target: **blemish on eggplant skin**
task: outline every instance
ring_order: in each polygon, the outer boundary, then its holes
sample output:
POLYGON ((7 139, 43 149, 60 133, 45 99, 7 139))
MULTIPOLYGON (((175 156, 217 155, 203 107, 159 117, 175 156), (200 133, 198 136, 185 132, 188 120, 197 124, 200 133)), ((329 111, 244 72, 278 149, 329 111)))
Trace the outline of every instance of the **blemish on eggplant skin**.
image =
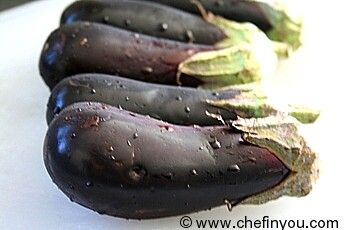
POLYGON ((128 174, 130 178, 133 182, 138 182, 142 180, 146 175, 147 177, 147 172, 146 168, 143 167, 143 166, 137 165, 139 166, 135 166, 129 170, 128 174))
POLYGON ((100 123, 100 117, 95 115, 94 116, 88 117, 85 121, 85 122, 82 127, 85 128, 98 127, 100 123))
POLYGON ((87 38, 83 38, 80 42, 80 45, 83 46, 87 46, 88 42, 88 39, 87 38))

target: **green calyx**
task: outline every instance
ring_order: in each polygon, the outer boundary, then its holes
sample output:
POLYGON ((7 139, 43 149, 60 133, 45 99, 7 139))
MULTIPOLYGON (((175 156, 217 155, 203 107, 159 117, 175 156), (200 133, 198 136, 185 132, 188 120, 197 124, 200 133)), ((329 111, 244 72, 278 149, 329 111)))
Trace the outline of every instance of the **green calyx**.
POLYGON ((294 117, 299 121, 304 124, 312 123, 315 122, 320 115, 320 111, 315 109, 309 108, 302 106, 289 105, 289 111, 288 113, 289 115, 294 117))
POLYGON ((286 43, 290 45, 294 50, 298 49, 301 45, 301 38, 302 24, 301 20, 294 17, 289 13, 287 8, 278 2, 275 2, 271 4, 264 3, 266 4, 259 4, 259 7, 261 7, 262 11, 266 13, 271 24, 273 28, 266 33, 270 39, 277 41, 286 43))
POLYGON ((227 38, 217 44, 217 47, 223 47, 221 48, 230 47, 242 43, 247 43, 262 46, 266 43, 265 47, 269 47, 266 52, 275 52, 278 57, 283 58, 287 58, 290 54, 290 48, 287 44, 276 41, 271 41, 259 28, 254 25, 250 23, 241 23, 229 20, 226 19, 220 16, 216 16, 208 13, 207 21, 212 24, 213 24, 223 30, 227 38))
POLYGON ((247 204, 261 204, 278 198, 286 195, 299 197, 307 195, 310 192, 315 181, 318 177, 317 156, 307 145, 306 141, 304 139, 298 132, 298 128, 299 122, 292 117, 288 116, 273 116, 275 117, 244 119, 239 119, 233 122, 232 126, 243 133, 242 138, 247 142, 262 148, 266 148, 285 164, 291 171, 288 177, 280 183, 272 188, 261 193, 250 197, 244 200, 242 203, 247 204))
MULTIPOLYGON (((222 47, 225 47, 235 45, 240 43, 245 42, 251 43, 256 37, 257 36, 262 34, 264 33, 260 30, 254 25, 250 23, 241 23, 229 20, 224 18, 220 16, 209 14, 207 20, 209 23, 213 24, 221 29, 225 34, 225 35, 229 38, 224 41, 221 41, 218 45, 222 47)), ((270 41, 269 38, 268 41, 270 41)))
POLYGON ((301 107, 296 106, 288 105, 283 108, 279 108, 275 105, 271 104, 267 97, 258 93, 251 91, 247 92, 243 92, 236 96, 235 98, 222 100, 207 100, 207 103, 211 105, 219 108, 228 109, 236 113, 239 117, 246 118, 262 118, 275 115, 282 114, 290 115, 294 117, 302 123, 314 123, 319 116, 319 111, 312 109, 300 106, 301 107))
POLYGON ((215 51, 199 52, 178 65, 177 82, 180 83, 180 78, 183 73, 198 79, 203 82, 202 88, 213 89, 224 87, 230 85, 244 84, 254 82, 260 80, 263 75, 261 62, 255 54, 250 46, 246 44, 243 44, 215 51))
POLYGON ((277 112, 272 106, 267 103, 266 97, 259 95, 257 95, 252 92, 243 92, 235 97, 235 98, 223 100, 207 100, 208 104, 221 108, 228 109, 235 112, 239 117, 246 118, 253 118, 251 117, 260 118, 266 117, 274 114, 277 112))
POLYGON ((200 10, 202 15, 205 20, 223 30, 227 38, 215 45, 220 49, 213 51, 201 52, 194 55, 181 63, 178 68, 177 75, 177 83, 180 83, 180 76, 190 76, 199 80, 203 83, 201 88, 212 89, 217 89, 234 85, 246 84, 258 81, 264 77, 269 77, 273 75, 277 65, 278 57, 288 57, 290 53, 290 47, 283 43, 271 41, 263 32, 254 25, 250 23, 242 23, 231 21, 219 16, 216 16, 211 13, 206 12, 202 5, 197 0, 192 0, 200 10))

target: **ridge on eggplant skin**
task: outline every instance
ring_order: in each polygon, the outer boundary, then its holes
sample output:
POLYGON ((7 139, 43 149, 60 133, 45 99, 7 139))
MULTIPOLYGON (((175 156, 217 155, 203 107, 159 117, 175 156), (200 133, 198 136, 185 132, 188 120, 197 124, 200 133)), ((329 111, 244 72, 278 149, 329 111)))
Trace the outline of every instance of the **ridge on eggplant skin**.
POLYGON ((104 104, 88 102, 74 104, 65 108, 51 123, 45 139, 44 160, 46 168, 53 181, 71 200, 100 213, 127 218, 156 218, 177 215, 199 211, 222 205, 226 202, 233 204, 277 186, 289 175, 290 171, 276 155, 266 149, 246 142, 241 137, 245 133, 229 126, 199 127, 177 126, 123 110, 104 104))

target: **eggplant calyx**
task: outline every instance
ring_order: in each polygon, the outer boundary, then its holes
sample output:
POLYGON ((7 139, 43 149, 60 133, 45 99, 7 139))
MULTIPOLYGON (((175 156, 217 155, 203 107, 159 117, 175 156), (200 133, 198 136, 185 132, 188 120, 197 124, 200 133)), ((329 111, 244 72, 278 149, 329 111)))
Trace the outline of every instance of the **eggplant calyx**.
POLYGON ((277 106, 269 101, 268 97, 267 97, 261 93, 253 91, 247 91, 243 92, 231 99, 215 100, 207 100, 206 102, 211 105, 219 108, 228 109, 234 111, 239 117, 246 118, 262 118, 270 116, 274 116, 280 114, 286 115, 290 115, 294 117, 299 121, 303 123, 314 123, 319 116, 319 111, 317 110, 301 106, 285 105, 287 106, 277 106))
POLYGON ((256 47, 254 48, 261 49, 263 53, 264 51, 272 53, 274 52, 279 58, 288 58, 291 52, 291 47, 285 43, 270 40, 265 33, 261 31, 258 27, 251 23, 246 22, 242 23, 237 22, 226 19, 220 16, 215 16, 210 13, 206 20, 210 23, 218 27, 226 34, 227 38, 220 42, 215 45, 218 47, 223 48, 233 46, 244 42, 252 44, 256 47))
POLYGON ((256 195, 249 197, 242 202, 244 204, 261 204, 278 198, 282 196, 292 196, 299 197, 307 195, 312 189, 312 187, 318 177, 317 154, 311 150, 302 136, 298 132, 298 128, 299 122, 291 116, 272 116, 267 118, 255 119, 239 119, 233 122, 232 121, 232 126, 243 133, 242 137, 244 141, 269 150, 285 164, 291 172, 281 183, 270 189, 256 195))
POLYGON ((230 85, 244 84, 260 80, 264 76, 271 76, 275 70, 277 58, 272 56, 268 58, 267 53, 261 53, 253 49, 254 46, 244 43, 235 46, 213 51, 200 52, 195 54, 181 63, 179 64, 177 74, 177 82, 179 85, 181 75, 183 74, 197 78, 204 83, 201 87, 203 88, 212 89, 224 87, 230 85), (267 56, 267 57, 263 59, 263 55, 267 56))
POLYGON ((301 45, 302 20, 292 15, 286 6, 279 2, 275 1, 276 2, 270 3, 265 2, 270 5, 272 9, 268 12, 269 16, 268 18, 273 28, 267 32, 268 37, 273 40, 283 42, 289 44, 292 48, 294 50, 298 49, 301 45))
POLYGON ((229 109, 235 112, 239 117, 244 118, 261 118, 266 117, 270 115, 275 115, 276 111, 273 107, 266 102, 266 97, 261 95, 257 95, 251 91, 249 92, 243 92, 231 99, 215 100, 207 100, 206 102, 211 105, 220 108, 229 109))
POLYGON ((299 121, 304 124, 312 123, 316 121, 320 115, 320 111, 316 109, 312 108, 308 108, 304 106, 292 105, 288 105, 289 109, 289 110, 288 114, 293 117, 294 117, 299 121))

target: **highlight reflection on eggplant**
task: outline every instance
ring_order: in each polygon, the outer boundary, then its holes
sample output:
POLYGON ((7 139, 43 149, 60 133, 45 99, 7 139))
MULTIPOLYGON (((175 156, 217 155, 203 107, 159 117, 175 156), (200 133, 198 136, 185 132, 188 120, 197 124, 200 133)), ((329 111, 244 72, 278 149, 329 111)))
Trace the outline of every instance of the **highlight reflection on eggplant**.
MULTIPOLYGON (((219 125, 228 120, 234 120, 239 116, 243 118, 250 118, 254 117, 259 118, 277 114, 282 111, 270 105, 265 97, 260 97, 249 91, 244 91, 232 89, 220 91, 213 91, 184 87, 179 87, 147 83, 124 78, 120 77, 101 74, 81 74, 64 79, 53 89, 48 103, 47 114, 47 122, 50 123, 54 116, 67 106, 73 103, 87 101, 100 102, 122 108, 126 110, 160 119, 173 124, 206 126, 211 125, 219 125)), ((315 122, 320 112, 305 108, 293 109, 289 107, 287 113, 292 114, 302 122, 307 123, 315 122)))
POLYGON ((170 40, 157 38, 131 32, 113 27, 95 23, 81 22, 71 24, 62 26, 51 34, 44 46, 40 60, 40 72, 47 85, 52 89, 63 78, 80 73, 99 73, 119 75, 137 80, 172 85, 182 84, 189 86, 207 85, 211 87, 217 87, 235 84, 247 83, 259 80, 266 73, 274 70, 277 57, 272 48, 272 44, 268 44, 271 52, 258 52, 264 50, 253 50, 253 45, 245 44, 222 49, 212 46, 183 43, 170 40))
POLYGON ((294 126, 285 123, 271 124, 250 120, 238 121, 233 127, 217 126, 208 128, 177 126, 103 104, 90 102, 75 104, 64 109, 51 123, 45 140, 44 153, 44 162, 53 181, 71 200, 100 213, 127 218, 155 218, 189 213, 207 209, 227 203, 262 203, 283 195, 303 196, 311 190, 312 167, 315 158, 302 139, 296 135, 294 126), (295 138, 291 143, 286 137, 286 145, 283 149, 280 133, 286 135, 287 129, 292 131, 291 135, 295 138), (262 135, 266 135, 265 142, 256 142, 262 135), (291 148, 295 147, 294 155, 291 148))

